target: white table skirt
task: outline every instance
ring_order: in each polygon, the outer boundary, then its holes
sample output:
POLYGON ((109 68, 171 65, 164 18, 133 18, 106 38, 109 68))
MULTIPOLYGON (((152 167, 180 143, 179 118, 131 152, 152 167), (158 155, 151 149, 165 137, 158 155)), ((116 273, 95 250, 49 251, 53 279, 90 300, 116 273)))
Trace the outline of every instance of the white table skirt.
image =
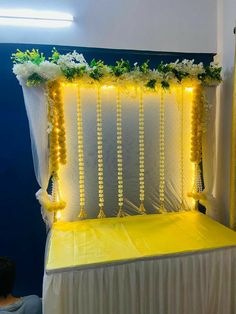
POLYGON ((232 314, 236 313, 236 247, 229 247, 220 249, 177 255, 169 255, 163 257, 117 264, 110 264, 86 268, 75 268, 64 270, 59 270, 45 273, 43 291, 43 304, 44 314, 232 314))

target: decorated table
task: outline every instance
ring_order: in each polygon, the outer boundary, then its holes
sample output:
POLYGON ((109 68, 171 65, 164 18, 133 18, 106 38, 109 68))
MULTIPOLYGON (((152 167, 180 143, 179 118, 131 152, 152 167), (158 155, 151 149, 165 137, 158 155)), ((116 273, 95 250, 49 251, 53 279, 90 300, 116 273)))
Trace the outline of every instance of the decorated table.
POLYGON ((234 313, 235 306, 236 258, 236 234, 201 213, 195 212, 181 212, 159 215, 131 216, 123 218, 92 219, 74 222, 58 222, 53 225, 47 251, 46 268, 44 283, 44 309, 46 313, 133 313, 171 313, 175 314, 190 313, 197 314, 214 313, 234 313))
POLYGON ((74 52, 63 55, 53 48, 52 55, 48 60, 37 50, 23 52, 18 50, 13 56, 14 65, 13 70, 22 85, 30 129, 35 173, 41 189, 35 194, 42 207, 43 218, 50 229, 46 251, 43 297, 44 313, 106 314, 203 313, 233 313, 236 309, 233 296, 235 291, 236 237, 234 232, 222 226, 207 216, 198 212, 199 203, 205 206, 208 215, 213 215, 217 208, 214 196, 215 170, 215 137, 213 130, 215 126, 215 86, 221 82, 220 67, 216 64, 205 65, 186 60, 166 64, 162 63, 152 70, 147 62, 132 65, 127 61, 121 60, 112 65, 106 65, 102 60, 92 60, 89 64, 82 55, 74 52))

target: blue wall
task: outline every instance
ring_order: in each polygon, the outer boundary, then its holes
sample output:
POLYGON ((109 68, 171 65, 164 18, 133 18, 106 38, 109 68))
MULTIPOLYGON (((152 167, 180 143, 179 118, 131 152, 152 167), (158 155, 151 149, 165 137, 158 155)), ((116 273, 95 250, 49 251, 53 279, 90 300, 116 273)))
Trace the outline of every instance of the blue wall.
MULTIPOLYGON (((1 149, 0 156, 0 244, 0 255, 6 255, 14 259, 17 265, 17 279, 15 291, 16 295, 38 294, 41 295, 41 290, 43 271, 44 251, 46 236, 46 230, 40 214, 40 208, 35 198, 35 193, 38 189, 37 183, 34 176, 28 125, 21 88, 12 72, 11 54, 18 48, 22 50, 36 48, 49 55, 53 46, 39 45, 7 44, 0 44, 0 120, 1 149)), ((196 62, 201 62, 208 63, 212 61, 213 54, 192 54, 155 52, 88 48, 76 48, 82 53, 88 61, 93 58, 102 59, 106 62, 112 64, 119 58, 129 59, 132 63, 137 62, 142 62, 149 58, 151 66, 156 66, 160 61, 169 62, 185 58, 190 59, 194 58, 196 62)), ((77 47, 56 47, 61 52, 67 53, 77 47)))

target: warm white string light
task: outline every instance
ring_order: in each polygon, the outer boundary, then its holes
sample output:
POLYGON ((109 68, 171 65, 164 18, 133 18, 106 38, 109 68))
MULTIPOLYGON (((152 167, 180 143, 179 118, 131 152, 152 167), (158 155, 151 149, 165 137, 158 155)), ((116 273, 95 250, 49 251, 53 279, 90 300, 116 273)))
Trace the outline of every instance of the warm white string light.
POLYGON ((79 178, 79 193, 80 199, 79 204, 80 202, 80 207, 79 218, 83 219, 87 217, 87 214, 85 208, 85 191, 84 170, 84 156, 83 135, 83 123, 81 105, 81 101, 80 88, 78 85, 77 96, 77 123, 78 139, 77 137, 78 143, 78 158, 79 178))
POLYGON ((97 94, 97 142, 97 146, 98 166, 98 189, 99 207, 99 211, 98 218, 105 218, 104 207, 104 194, 103 165, 103 145, 102 124, 102 106, 101 93, 101 89, 102 88, 98 87, 97 94))

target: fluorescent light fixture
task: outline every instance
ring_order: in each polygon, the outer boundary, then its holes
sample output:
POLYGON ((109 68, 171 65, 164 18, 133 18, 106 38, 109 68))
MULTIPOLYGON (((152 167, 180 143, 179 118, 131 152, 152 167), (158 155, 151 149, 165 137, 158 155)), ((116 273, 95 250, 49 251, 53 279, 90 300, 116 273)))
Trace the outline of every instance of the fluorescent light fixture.
POLYGON ((73 20, 73 16, 68 13, 52 11, 41 11, 29 9, 0 9, 0 25, 11 26, 35 27, 52 28, 68 27, 72 24, 73 20))

